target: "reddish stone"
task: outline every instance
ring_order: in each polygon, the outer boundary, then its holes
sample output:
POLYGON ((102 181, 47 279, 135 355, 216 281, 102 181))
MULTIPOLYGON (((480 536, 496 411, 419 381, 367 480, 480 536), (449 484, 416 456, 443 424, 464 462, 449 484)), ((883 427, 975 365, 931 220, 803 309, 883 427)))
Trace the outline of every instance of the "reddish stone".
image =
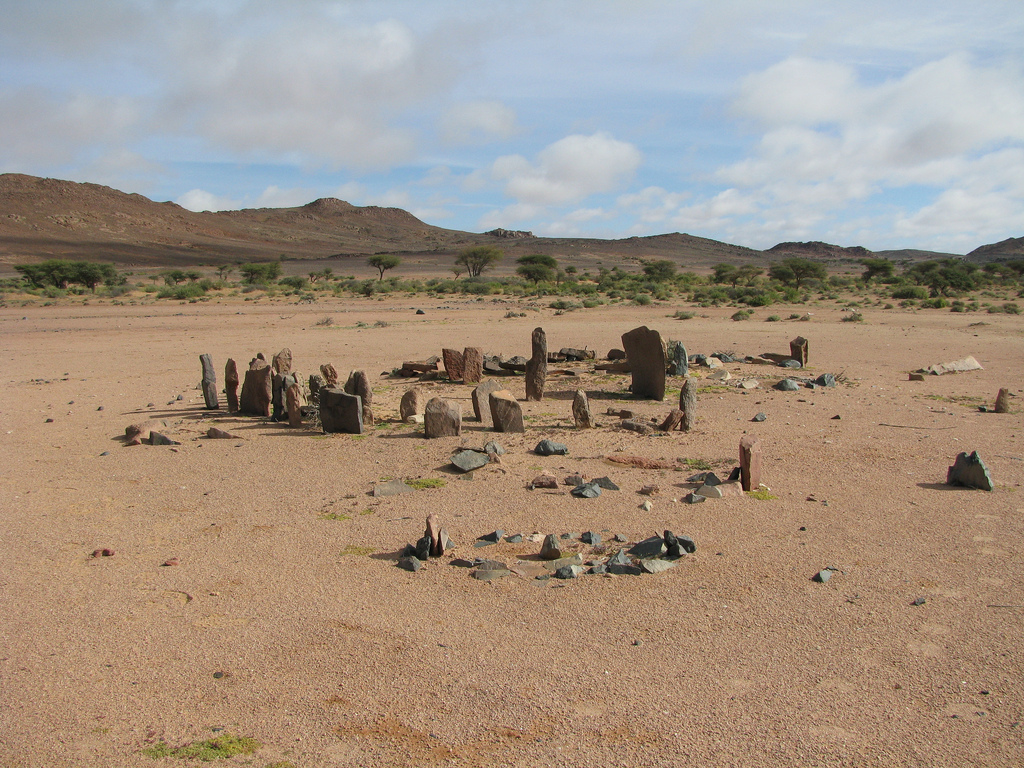
POLYGON ((761 463, 762 455, 759 439, 753 435, 745 435, 740 442, 740 461, 741 483, 743 491, 757 490, 761 481, 761 463))

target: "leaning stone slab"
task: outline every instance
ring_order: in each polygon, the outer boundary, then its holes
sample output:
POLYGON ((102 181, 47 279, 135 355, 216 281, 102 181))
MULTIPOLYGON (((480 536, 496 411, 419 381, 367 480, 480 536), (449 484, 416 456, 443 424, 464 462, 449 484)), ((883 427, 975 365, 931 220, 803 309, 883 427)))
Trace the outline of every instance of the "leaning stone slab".
POLYGON ((442 352, 443 365, 450 381, 460 381, 463 379, 464 371, 463 353, 457 350, 443 347, 442 352))
POLYGON ((424 433, 427 438, 458 436, 461 432, 462 425, 461 418, 461 404, 438 397, 433 397, 426 405, 424 411, 424 433))
POLYGON ((512 394, 505 389, 489 393, 489 404, 494 431, 509 433, 525 433, 525 427, 521 406, 512 394))
POLYGON ((633 395, 637 397, 648 398, 660 401, 664 399, 666 383, 666 350, 660 332, 641 326, 622 335, 622 341, 631 369, 633 395))
POLYGON ((489 400, 490 393, 502 390, 504 386, 493 379, 489 379, 476 386, 472 393, 472 398, 474 413, 478 421, 487 426, 491 426, 492 424, 489 400))
POLYGON ((975 370, 983 370, 983 366, 972 356, 968 356, 959 360, 930 366, 925 369, 920 369, 919 372, 934 375, 941 375, 949 373, 974 371, 975 370))
POLYGON ((969 454, 963 451, 957 455, 954 464, 948 468, 946 484, 964 486, 988 491, 992 491, 994 487, 989 471, 976 451, 969 454))
POLYGON ((363 428, 361 398, 332 387, 321 388, 319 395, 320 415, 321 424, 325 433, 339 433, 362 434, 363 428))

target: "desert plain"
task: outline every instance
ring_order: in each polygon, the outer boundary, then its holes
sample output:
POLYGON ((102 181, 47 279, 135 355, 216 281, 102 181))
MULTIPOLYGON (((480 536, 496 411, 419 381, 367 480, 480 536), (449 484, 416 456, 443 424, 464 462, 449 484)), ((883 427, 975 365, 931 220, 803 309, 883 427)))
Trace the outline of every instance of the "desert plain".
MULTIPOLYGON (((1019 393, 1024 327, 1020 316, 867 309, 862 323, 844 322, 840 309, 817 308, 808 322, 732 322, 728 308, 709 308, 682 322, 667 304, 599 307, 560 314, 527 301, 416 298, 324 300, 312 305, 234 301, 195 304, 7 306, 0 310, 3 381, 0 493, 0 766, 166 766, 192 764, 176 756, 152 757, 154 745, 175 747, 228 734, 258 740, 260 748, 222 763, 266 766, 1017 766, 1024 763, 1024 398, 1016 397, 1010 414, 982 413, 1002 386, 1019 393), (462 436, 425 440, 421 426, 399 422, 398 401, 412 381, 380 374, 454 346, 529 357, 531 330, 544 327, 550 347, 590 347, 601 357, 641 324, 698 352, 784 352, 797 334, 811 341, 807 375, 842 374, 838 387, 782 393, 770 387, 787 373, 772 366, 726 363, 733 376, 758 378, 758 389, 702 385, 696 429, 651 436, 620 430, 608 407, 662 419, 676 404, 681 379, 671 377, 665 402, 631 399, 628 375, 599 373, 577 363, 578 376, 550 375, 542 402, 524 402, 526 434, 494 434, 473 420, 469 386, 440 379, 420 386, 463 404, 462 436), (372 377, 377 424, 363 435, 330 434, 251 417, 204 409, 198 355, 209 352, 221 378, 228 357, 244 369, 258 351, 269 357, 284 347, 304 377, 331 362, 343 377, 358 368, 372 377), (485 557, 511 563, 538 553, 536 542, 475 547, 476 538, 499 529, 511 534, 598 532, 635 542, 668 529, 692 537, 698 549, 662 574, 476 580, 452 560, 485 557), (685 505, 690 470, 640 469, 607 461, 624 454, 729 470, 746 433, 762 441, 767 498, 732 497, 685 505), (418 539, 428 513, 437 513, 457 547, 414 574, 396 567, 399 550, 418 539), (540 472, 609 477, 622 488, 588 500, 526 486, 540 472), (996 483, 991 492, 945 485, 946 471, 958 452, 978 450, 996 483), (500 461, 461 477, 447 462, 455 449, 494 439, 507 449, 500 461), (163 419, 177 446, 124 446, 125 426, 149 418, 163 419), (908 381, 909 370, 973 355, 984 370, 908 381), (575 430, 569 406, 576 388, 586 389, 600 424, 593 430, 575 430), (374 498, 368 492, 388 478, 444 480, 414 493, 374 498), (544 437, 566 443, 568 456, 536 456, 531 450, 544 437), (211 425, 241 436, 231 441, 205 438, 211 425), (826 584, 810 580, 823 568, 835 569, 826 584)), ((503 380, 523 402, 523 377, 503 380)))

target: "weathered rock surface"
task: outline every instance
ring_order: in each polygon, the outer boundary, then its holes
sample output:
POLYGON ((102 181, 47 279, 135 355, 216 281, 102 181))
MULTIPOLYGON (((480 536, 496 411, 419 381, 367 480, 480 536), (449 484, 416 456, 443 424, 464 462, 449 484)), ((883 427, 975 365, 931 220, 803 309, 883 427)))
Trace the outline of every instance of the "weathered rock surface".
POLYGON ((412 387, 403 394, 400 404, 400 417, 403 422, 408 422, 411 417, 423 414, 425 406, 425 395, 422 389, 418 387, 412 387))
POLYGON ((668 346, 668 367, 670 375, 681 376, 687 376, 689 371, 689 362, 686 348, 680 341, 671 341, 668 346))
POLYGON ((994 485, 988 470, 977 451, 969 453, 961 452, 956 456, 954 464, 948 468, 946 484, 964 486, 989 491, 993 490, 994 485))
POLYGON ((471 383, 475 384, 481 381, 483 373, 484 356, 482 348, 477 347, 466 347, 463 353, 463 381, 468 384, 471 383))
POLYGON ((762 451, 759 439, 753 435, 746 435, 741 439, 739 448, 740 468, 740 480, 743 491, 757 490, 761 482, 762 451))
POLYGON ((354 370, 350 374, 343 389, 349 394, 357 395, 361 398, 362 410, 362 420, 364 426, 372 426, 374 423, 374 418, 372 410, 372 391, 367 374, 362 370, 354 370))
POLYGON ((227 400, 229 412, 233 413, 239 411, 239 406, 238 389, 240 381, 236 362, 232 359, 228 359, 225 368, 225 392, 227 400))
POLYGON ((567 446, 561 443, 556 442, 549 439, 544 439, 539 442, 533 451, 541 456, 560 455, 568 455, 569 450, 567 446))
POLYGON ((494 379, 489 379, 476 386, 472 393, 472 400, 474 413, 478 421, 487 426, 491 426, 492 424, 489 396, 491 392, 501 391, 504 387, 494 379))
POLYGON ((219 408, 219 403, 216 380, 216 375, 210 354, 201 354, 200 359, 202 370, 202 375, 201 386, 204 397, 205 407, 211 410, 219 408))
POLYGON ((539 401, 543 399, 547 372, 547 356, 548 358, 546 335, 542 327, 534 328, 531 339, 532 353, 530 360, 526 364, 526 401, 539 401))
POLYGON ((246 372, 242 386, 239 410, 242 413, 265 417, 269 417, 271 413, 272 395, 272 370, 266 362, 257 358, 250 364, 250 368, 246 372))
POLYGON ((450 380, 455 381, 463 381, 464 371, 463 353, 457 350, 448 348, 442 348, 442 358, 445 370, 450 380))
POLYGON ((292 353, 289 348, 285 348, 275 354, 272 360, 272 367, 275 373, 286 375, 292 372, 292 353))
POLYGON ((586 429, 593 428, 595 424, 590 407, 589 400, 584 390, 578 388, 574 395, 572 407, 572 412, 576 428, 579 429, 586 429))
POLYGON ((302 406, 306 403, 301 389, 297 383, 293 383, 286 389, 286 403, 289 425, 292 427, 299 427, 302 423, 302 406))
POLYGON ((490 459, 487 453, 470 449, 466 449, 458 452, 452 456, 450 460, 453 465, 463 472, 469 472, 482 467, 488 464, 490 459))

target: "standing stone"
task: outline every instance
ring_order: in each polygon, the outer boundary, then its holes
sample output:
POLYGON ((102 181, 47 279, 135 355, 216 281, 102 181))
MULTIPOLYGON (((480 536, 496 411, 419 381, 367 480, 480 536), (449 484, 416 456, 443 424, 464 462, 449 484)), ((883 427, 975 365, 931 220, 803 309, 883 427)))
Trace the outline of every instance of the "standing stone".
POLYGON ((403 422, 408 422, 413 416, 422 415, 424 411, 424 394, 422 389, 418 387, 412 387, 403 394, 400 404, 400 417, 403 422))
POLYGON ((326 386, 319 391, 320 419, 324 433, 339 433, 362 434, 363 430, 361 397, 347 393, 340 389, 326 386))
POLYGON ((290 348, 285 348, 275 354, 272 360, 272 367, 275 373, 286 375, 292 372, 292 354, 290 348))
POLYGON ((265 361, 257 358, 252 361, 242 384, 239 412, 265 417, 271 416, 272 390, 272 369, 265 361))
POLYGON ((328 363, 320 366, 321 373, 328 388, 337 388, 338 384, 338 373, 332 364, 328 363))
POLYGON ((228 410, 236 413, 239 409, 238 389, 240 381, 236 362, 232 359, 228 359, 225 368, 225 390, 228 403, 228 410))
POLYGON ((761 446, 758 438, 753 435, 746 435, 741 439, 739 448, 740 470, 740 479, 742 490, 747 491, 757 490, 760 485, 762 457, 761 446))
POLYGON ((486 426, 492 425, 489 397, 490 393, 501 390, 503 386, 493 379, 489 379, 476 386, 472 393, 472 399, 475 416, 480 422, 486 426))
POLYGON ((481 381, 483 373, 484 359, 483 350, 478 347, 466 347, 463 353, 463 381, 468 384, 471 383, 476 384, 481 381))
POLYGON ((372 411, 372 390, 370 386, 369 380, 365 372, 361 370, 352 371, 344 387, 344 389, 347 393, 357 395, 361 398, 362 406, 362 418, 364 426, 371 426, 375 423, 372 411))
POLYGON ((542 327, 537 327, 532 334, 532 355, 526 366, 526 401, 541 401, 543 397, 547 370, 547 350, 546 335, 542 327))
POLYGON ((666 354, 665 345, 659 332, 642 326, 622 335, 622 340, 631 369, 633 396, 652 399, 660 401, 664 399, 666 384, 666 354))
POLYGON ((683 413, 681 424, 682 431, 689 431, 695 426, 697 418, 696 410, 697 408, 697 386, 696 379, 687 377, 683 385, 680 395, 680 404, 679 408, 683 413))
POLYGON ((999 388, 995 402, 994 411, 996 413, 1004 414, 1010 412, 1010 405, 1009 398, 1010 394, 1008 390, 1004 388, 999 388))
POLYGON ((208 354, 201 354, 200 358, 202 369, 202 387, 206 408, 211 410, 219 408, 219 403, 216 382, 216 377, 211 356, 208 354))
POLYGON ((595 427, 593 416, 590 407, 589 400, 584 390, 577 389, 574 396, 572 407, 573 418, 577 429, 588 429, 595 427))
POLYGON ((326 382, 322 376, 318 374, 311 374, 308 380, 308 385, 310 393, 310 397, 313 399, 318 399, 320 390, 326 386, 326 382))
POLYGON ((808 361, 808 340, 802 336, 798 336, 790 342, 790 357, 798 361, 802 366, 806 366, 808 361))
POLYGON ((959 485, 989 491, 993 490, 994 484, 986 466, 976 451, 969 454, 963 451, 957 455, 953 466, 948 467, 946 483, 950 485, 959 485))
POLYGON ((668 367, 671 374, 677 376, 687 376, 689 363, 687 351, 682 342, 677 341, 673 341, 669 343, 668 352, 669 363, 668 367))
POLYGON ((425 437, 429 438, 457 436, 461 433, 461 405, 457 402, 446 400, 440 397, 435 397, 426 403, 424 414, 424 425, 425 437))
POLYGON ((659 427, 660 430, 665 432, 672 431, 680 427, 683 419, 683 412, 679 409, 672 409, 669 414, 659 427))
POLYGON ((286 395, 287 390, 292 384, 296 384, 297 380, 294 375, 288 374, 274 373, 272 379, 272 419, 275 421, 285 421, 288 417, 286 395))
POLYGON ((426 527, 424 535, 430 539, 429 555, 433 557, 439 557, 443 555, 444 551, 441 539, 441 533, 442 529, 438 518, 435 513, 430 513, 426 519, 426 527))
POLYGON ((302 417, 301 408, 304 399, 301 389, 297 383, 293 383, 287 388, 286 395, 286 402, 289 425, 292 427, 299 427, 302 423, 302 417))
POLYGON ((464 375, 464 368, 463 353, 454 349, 444 348, 442 351, 442 358, 449 380, 456 381, 462 380, 464 375))
POLYGON ((500 390, 489 393, 489 406, 494 430, 498 432, 515 433, 525 433, 525 428, 521 406, 512 394, 506 390, 500 390))

